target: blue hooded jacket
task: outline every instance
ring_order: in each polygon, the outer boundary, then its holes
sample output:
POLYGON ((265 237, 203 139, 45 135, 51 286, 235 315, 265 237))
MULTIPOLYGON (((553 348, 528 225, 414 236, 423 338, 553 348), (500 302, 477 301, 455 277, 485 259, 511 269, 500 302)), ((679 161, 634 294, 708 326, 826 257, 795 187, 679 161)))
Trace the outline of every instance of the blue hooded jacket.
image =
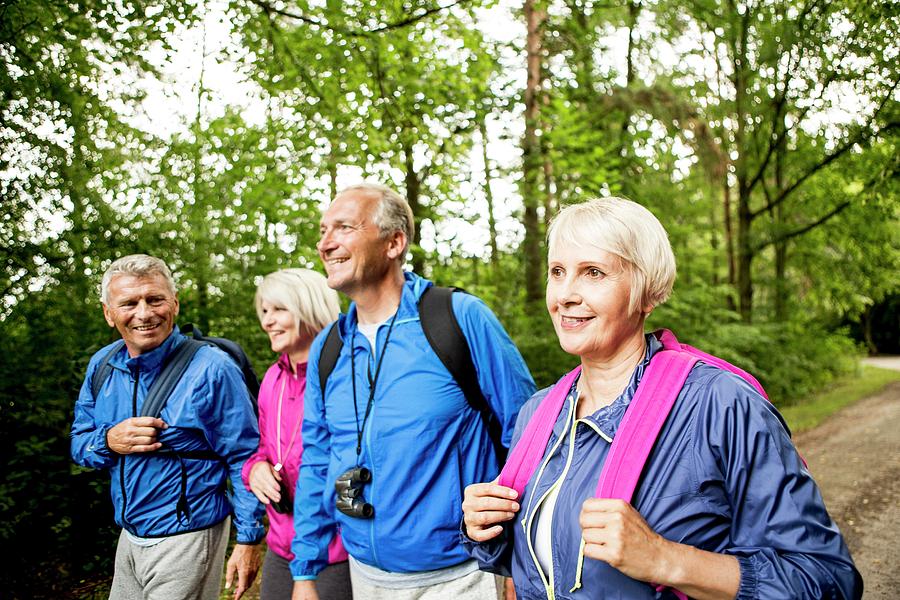
MULTIPOLYGON (((827 513, 820 492, 789 439, 789 431, 775 408, 738 376, 701 363, 692 370, 662 430, 636 489, 633 504, 652 529, 667 539, 709 551, 735 555, 741 568, 739 599, 813 598, 856 599, 862 595, 862 582, 839 531, 827 513)), ((479 544, 462 534, 463 544, 484 570, 513 575, 518 600, 601 598, 609 599, 676 598, 670 589, 657 592, 648 584, 630 578, 604 562, 581 556, 579 516, 583 502, 593 495, 611 443, 651 356, 662 347, 658 340, 650 334, 647 353, 622 395, 609 405, 573 423, 575 404, 574 386, 555 425, 542 462, 529 481, 520 500, 521 510, 498 538, 479 544), (543 573, 532 553, 536 521, 546 492, 561 478, 562 484, 552 518, 552 573, 543 573)), ((522 408, 513 438, 514 445, 549 388, 539 392, 522 408)))
POLYGON ((243 462, 257 449, 259 437, 256 418, 247 388, 237 365, 221 350, 207 345, 199 349, 162 409, 161 418, 169 427, 160 431, 158 439, 163 445, 162 451, 119 455, 109 449, 105 440, 108 430, 123 420, 138 415, 149 388, 160 372, 165 359, 185 338, 177 328, 159 347, 131 358, 124 346, 109 361, 112 371, 95 399, 91 389, 91 380, 94 372, 115 343, 103 348, 92 357, 76 405, 71 434, 71 456, 81 466, 109 470, 116 523, 134 535, 142 537, 160 537, 204 529, 219 523, 233 513, 238 543, 256 543, 264 537, 263 506, 243 485, 240 474, 243 462), (179 452, 215 455, 219 460, 178 457, 179 452), (233 497, 226 492, 227 479, 232 483, 233 497))
MULTIPOLYGON (((431 282, 407 272, 394 327, 384 324, 378 328, 375 354, 365 336, 358 333, 355 303, 337 322, 343 345, 334 369, 327 380, 324 398, 319 382, 318 360, 328 330, 321 332, 312 345, 308 364, 302 436, 304 445, 294 508, 296 534, 291 548, 295 555, 290 568, 295 579, 313 579, 327 564, 327 548, 338 523, 347 552, 357 560, 386 571, 404 573, 434 570, 456 565, 469 559, 458 540, 464 486, 497 476, 499 468, 490 439, 479 414, 470 407, 458 385, 431 348, 419 323, 418 300, 431 282), (363 488, 363 497, 374 506, 374 519, 347 517, 335 509, 335 482, 338 476, 359 464, 372 471, 372 482, 363 488), (365 420, 371 380, 375 378, 379 356, 382 360, 370 414, 365 420), (357 427, 363 430, 360 453, 357 457, 357 427), (350 352, 355 354, 355 396, 350 352)), ((452 296, 453 311, 468 342, 481 389, 503 429, 503 442, 508 445, 519 408, 534 391, 534 383, 522 358, 496 318, 479 298, 458 292, 452 296)))

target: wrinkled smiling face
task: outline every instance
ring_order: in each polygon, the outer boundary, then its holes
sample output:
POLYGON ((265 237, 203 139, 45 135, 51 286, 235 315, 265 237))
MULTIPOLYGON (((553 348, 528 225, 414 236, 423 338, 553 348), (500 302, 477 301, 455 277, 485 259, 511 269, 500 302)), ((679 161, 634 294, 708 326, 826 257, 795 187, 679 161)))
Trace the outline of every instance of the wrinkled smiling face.
POLYGON ((324 213, 320 223, 320 240, 317 245, 317 250, 325 268, 329 287, 346 294, 352 298, 355 292, 384 279, 399 254, 399 250, 392 248, 391 238, 384 238, 372 217, 379 201, 373 193, 362 190, 353 190, 338 196, 324 213))
POLYGON ((109 283, 108 292, 108 303, 103 305, 104 315, 108 324, 118 330, 125 343, 131 358, 150 351, 163 343, 172 332, 179 309, 177 297, 171 292, 163 275, 155 273, 145 276, 137 276, 125 274, 114 276, 109 283))
POLYGON ((588 359, 603 360, 614 355, 628 339, 642 332, 643 320, 641 312, 629 313, 631 282, 631 271, 619 257, 595 247, 564 244, 553 244, 548 255, 548 276, 546 292, 547 307, 562 348, 568 353, 588 359))

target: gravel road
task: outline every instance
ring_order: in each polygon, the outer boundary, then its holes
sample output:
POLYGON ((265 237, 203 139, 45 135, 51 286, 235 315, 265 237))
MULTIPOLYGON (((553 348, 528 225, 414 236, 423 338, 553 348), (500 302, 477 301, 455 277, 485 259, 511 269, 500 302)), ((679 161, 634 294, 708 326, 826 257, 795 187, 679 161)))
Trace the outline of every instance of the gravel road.
MULTIPOLYGON (((829 512, 838 524, 846 539, 852 555, 863 577, 865 586, 864 598, 868 600, 893 600, 900 597, 900 551, 897 547, 900 542, 900 382, 895 382, 877 394, 839 411, 818 427, 795 436, 795 442, 821 489, 829 512)), ((878 365, 900 369, 900 357, 895 363, 878 365)))

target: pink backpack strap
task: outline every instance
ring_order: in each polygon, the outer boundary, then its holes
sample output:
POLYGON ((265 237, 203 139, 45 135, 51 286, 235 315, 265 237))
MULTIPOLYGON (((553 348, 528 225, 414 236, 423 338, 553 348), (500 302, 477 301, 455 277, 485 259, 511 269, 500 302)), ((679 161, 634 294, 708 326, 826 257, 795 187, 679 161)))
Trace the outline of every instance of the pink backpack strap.
MULTIPOLYGON (((664 349, 656 354, 648 365, 635 394, 621 422, 603 466, 595 495, 601 498, 617 498, 630 503, 650 453, 669 414, 689 374, 700 358, 682 350, 672 333, 664 329, 661 341, 664 349)), ((678 599, 687 600, 687 595, 676 589, 670 589, 678 599)), ((653 584, 655 591, 663 591, 668 587, 653 584)))
MULTIPOLYGON (((625 413, 602 469, 596 491, 596 497, 621 499, 630 502, 651 451, 668 416, 692 368, 700 361, 736 374, 750 383, 759 393, 768 398, 759 382, 750 374, 723 360, 679 342, 672 332, 666 329, 653 332, 663 345, 663 349, 654 356, 648 365, 635 394, 625 413)), ((511 451, 499 479, 500 484, 517 490, 521 497, 527 483, 539 465, 566 397, 581 369, 578 367, 560 379, 543 400, 531 418, 518 442, 511 451)), ((678 590, 672 589, 677 598, 687 600, 687 596, 678 590)), ((661 591, 668 588, 653 584, 656 590, 661 591)))
POLYGON ((521 496, 528 481, 539 465, 547 446, 555 423, 573 383, 582 370, 580 366, 561 378, 547 394, 531 417, 520 438, 509 454, 499 478, 499 484, 516 490, 521 496))
POLYGON ((630 502, 648 457, 686 379, 698 358, 684 352, 664 349, 656 354, 648 365, 635 394, 627 409, 615 436, 601 472, 595 496, 602 498, 616 498, 630 502))
POLYGON ((768 400, 768 396, 762 386, 753 375, 743 370, 720 358, 711 355, 689 345, 679 343, 674 334, 670 330, 662 329, 654 332, 663 345, 664 349, 673 350, 677 350, 689 353, 705 363, 735 374, 739 376, 750 384, 759 393, 768 400))

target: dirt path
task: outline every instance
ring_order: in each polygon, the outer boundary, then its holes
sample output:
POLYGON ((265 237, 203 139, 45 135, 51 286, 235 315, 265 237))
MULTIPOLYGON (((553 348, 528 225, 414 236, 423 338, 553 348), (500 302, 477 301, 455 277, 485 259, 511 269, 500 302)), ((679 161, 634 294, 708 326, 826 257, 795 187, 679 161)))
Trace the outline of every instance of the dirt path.
MULTIPOLYGON (((822 490, 828 510, 843 532, 865 584, 864 598, 868 600, 891 600, 900 597, 900 552, 897 547, 900 542, 900 382, 895 382, 880 393, 863 400, 835 414, 819 427, 795 436, 795 443, 808 462, 809 468, 822 490)), ((900 369, 900 358, 877 366, 900 369)))

